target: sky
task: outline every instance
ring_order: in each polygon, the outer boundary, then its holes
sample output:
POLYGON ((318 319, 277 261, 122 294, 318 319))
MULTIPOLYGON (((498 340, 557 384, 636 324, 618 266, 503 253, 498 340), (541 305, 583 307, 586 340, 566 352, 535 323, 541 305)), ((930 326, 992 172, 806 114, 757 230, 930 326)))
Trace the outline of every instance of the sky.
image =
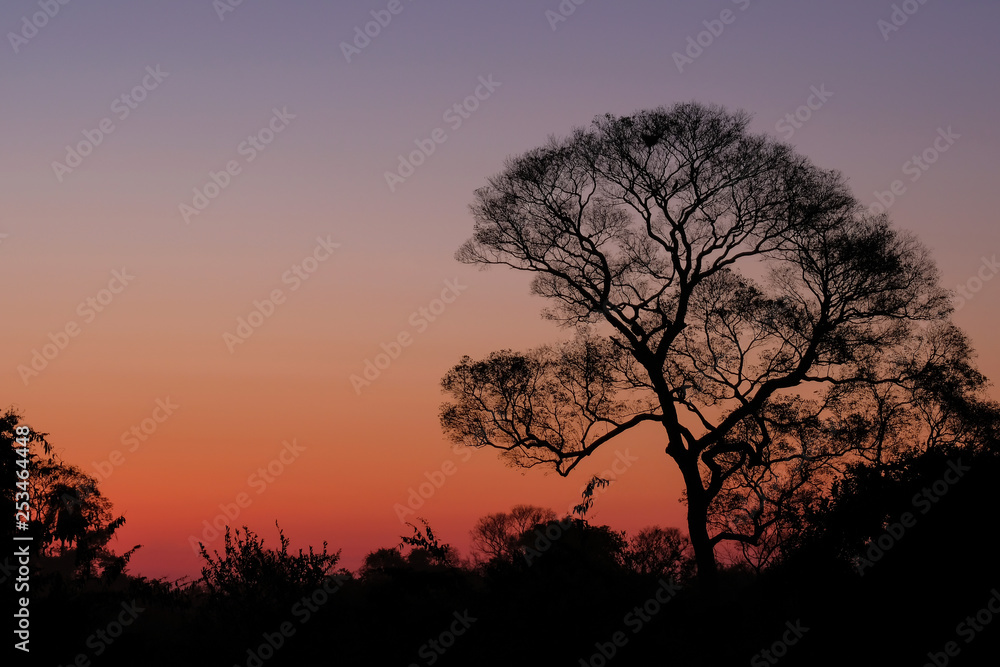
POLYGON ((529 277, 498 268, 484 271, 457 263, 453 253, 472 233, 471 197, 506 160, 606 113, 621 114, 695 99, 753 113, 752 129, 787 140, 821 167, 841 170, 861 202, 886 207, 896 227, 913 231, 932 250, 946 288, 966 290, 953 319, 971 336, 986 376, 998 378, 996 182, 1000 4, 988 0, 862 1, 729 0, 662 2, 627 0, 280 2, 273 0, 79 1, 11 0, 0 4, 0 120, 0 264, 4 343, 0 349, 0 407, 14 406, 53 443, 62 458, 92 474, 127 522, 116 545, 120 551, 142 543, 131 570, 152 577, 196 576, 200 563, 192 544, 220 547, 209 524, 247 525, 274 546, 277 520, 295 548, 328 542, 353 569, 368 550, 398 544, 407 520, 424 516, 441 536, 467 553, 469 530, 480 516, 526 502, 566 512, 590 476, 616 464, 622 474, 598 498, 589 519, 631 532, 651 524, 684 527, 681 484, 655 427, 611 443, 568 478, 506 467, 490 450, 454 450, 439 428, 440 378, 462 357, 556 342, 570 335, 539 316, 544 303, 529 294, 529 277))

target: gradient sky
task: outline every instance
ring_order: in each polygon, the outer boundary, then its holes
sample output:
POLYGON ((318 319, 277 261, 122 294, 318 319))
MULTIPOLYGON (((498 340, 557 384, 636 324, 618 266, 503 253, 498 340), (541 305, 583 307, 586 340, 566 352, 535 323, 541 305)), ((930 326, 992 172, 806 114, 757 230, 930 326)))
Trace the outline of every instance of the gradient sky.
MULTIPOLYGON (((200 565, 188 542, 243 492, 252 502, 236 517, 275 544, 277 518, 295 547, 327 541, 355 568, 367 550, 396 544, 406 531, 393 507, 448 461, 457 467, 419 511, 446 540, 466 549, 475 518, 525 501, 563 511, 577 501, 585 480, 627 450, 637 461, 598 500, 591 519, 630 531, 651 524, 684 526, 679 481, 654 427, 612 445, 569 478, 505 467, 492 451, 453 453, 438 427, 439 379, 464 353, 477 357, 502 348, 524 349, 568 335, 538 315, 544 303, 528 294, 528 277, 499 269, 483 272, 456 263, 452 254, 472 231, 471 194, 511 156, 605 113, 621 114, 690 99, 746 109, 754 115, 753 129, 787 137, 777 123, 809 100, 812 87, 833 93, 789 139, 820 166, 842 170, 864 203, 899 179, 906 189, 889 209, 892 219, 931 246, 947 288, 965 285, 1000 248, 997 227, 999 5, 991 0, 929 1, 890 32, 892 2, 587 0, 562 22, 549 23, 558 0, 492 2, 401 0, 402 11, 348 63, 340 45, 391 3, 248 0, 221 16, 211 0, 69 2, 25 41, 8 37, 41 9, 37 1, 10 0, 0 5, 0 120, 0 260, 4 343, 0 351, 0 406, 14 405, 51 439, 63 458, 100 477, 103 491, 127 518, 118 550, 142 543, 132 570, 150 576, 193 575, 200 565), (253 335, 231 353, 222 337, 276 288, 286 299, 253 335), (448 138, 392 193, 383 175, 439 127, 448 138), (358 396, 348 379, 402 332, 413 342, 358 396), (179 209, 232 160, 241 170, 188 225, 179 209), (81 328, 40 374, 24 382, 17 370, 72 321, 81 328), (282 276, 315 251, 318 236, 341 245, 294 292, 282 276), (726 9, 730 23, 680 72, 673 57, 726 9), (70 174, 52 168, 107 117, 114 127, 70 174), (239 146, 271 121, 275 108, 295 116, 251 162, 239 146), (501 85, 456 129, 443 116, 490 77, 501 85), (919 178, 903 169, 949 127, 958 137, 919 178), (426 328, 410 317, 439 296, 449 279, 467 287, 426 328), (121 435, 153 417, 159 400, 179 406, 130 452, 121 435), (254 471, 273 462, 292 439, 305 449, 262 489, 254 471), (147 66, 167 74, 125 117, 120 97, 150 79, 147 66), (85 306, 123 269, 135 277, 97 313, 85 306), (108 476, 97 472, 115 449, 123 454, 108 476)), ((1000 376, 996 332, 999 279, 986 282, 954 316, 979 349, 981 369, 992 378, 1000 376)))

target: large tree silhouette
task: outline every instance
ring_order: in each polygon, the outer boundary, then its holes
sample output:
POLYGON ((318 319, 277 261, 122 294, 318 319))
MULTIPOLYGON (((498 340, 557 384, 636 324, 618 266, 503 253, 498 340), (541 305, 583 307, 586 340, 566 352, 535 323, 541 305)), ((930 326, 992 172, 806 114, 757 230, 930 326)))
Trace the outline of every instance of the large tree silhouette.
POLYGON ((691 102, 621 117, 601 116, 589 127, 513 158, 474 195, 475 235, 456 253, 460 262, 504 266, 535 273, 531 291, 549 300, 544 315, 576 331, 567 344, 524 352, 499 351, 477 362, 465 356, 441 381, 451 400, 442 407, 442 426, 452 439, 467 445, 498 448, 515 466, 547 465, 565 476, 606 442, 646 422, 662 426, 666 454, 675 461, 684 478, 689 532, 700 580, 711 588, 716 581, 715 547, 723 541, 758 544, 777 519, 765 509, 794 503, 808 493, 813 475, 842 457, 870 453, 872 438, 834 438, 821 414, 839 410, 864 388, 892 385, 912 379, 915 342, 933 322, 945 322, 951 306, 927 252, 911 235, 893 230, 885 216, 872 216, 857 202, 838 173, 820 169, 783 143, 748 132, 749 115, 691 102))

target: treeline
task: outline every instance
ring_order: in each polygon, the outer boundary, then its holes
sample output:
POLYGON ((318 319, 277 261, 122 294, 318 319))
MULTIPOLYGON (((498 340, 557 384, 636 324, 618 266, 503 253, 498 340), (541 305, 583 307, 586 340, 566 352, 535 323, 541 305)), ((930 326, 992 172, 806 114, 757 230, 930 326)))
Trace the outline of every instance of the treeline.
MULTIPOLYGON (((762 665, 991 664, 1000 646, 1000 617, 991 625, 1000 607, 1000 579, 992 537, 999 503, 992 487, 1000 472, 997 446, 940 448, 907 454, 890 463, 853 465, 825 498, 801 510, 765 566, 735 550, 722 573, 720 590, 707 591, 699 585, 686 536, 676 529, 653 527, 630 535, 576 516, 562 517, 547 509, 523 505, 483 517, 472 527, 473 553, 464 561, 452 546, 442 543, 427 522, 419 522, 396 544, 373 549, 357 571, 347 571, 329 545, 293 552, 279 527, 271 539, 242 527, 229 531, 218 551, 203 550, 202 577, 186 585, 129 574, 126 557, 110 553, 106 539, 121 522, 96 490, 74 493, 73 469, 46 457, 43 434, 34 440, 37 471, 50 464, 48 526, 31 526, 39 541, 31 591, 32 652, 15 664, 74 665, 438 665, 762 665)), ((9 415, 0 432, 12 436, 17 417, 9 415)))

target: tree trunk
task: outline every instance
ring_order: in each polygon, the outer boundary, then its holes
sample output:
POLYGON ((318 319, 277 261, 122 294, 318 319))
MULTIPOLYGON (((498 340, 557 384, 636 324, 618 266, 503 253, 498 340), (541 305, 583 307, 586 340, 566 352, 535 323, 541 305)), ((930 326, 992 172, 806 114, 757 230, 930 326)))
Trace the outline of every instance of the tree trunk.
POLYGON ((718 566, 708 532, 707 521, 709 499, 703 486, 696 458, 691 462, 678 462, 686 485, 688 504, 687 513, 688 531, 695 557, 698 582, 708 596, 715 596, 718 592, 718 566))

